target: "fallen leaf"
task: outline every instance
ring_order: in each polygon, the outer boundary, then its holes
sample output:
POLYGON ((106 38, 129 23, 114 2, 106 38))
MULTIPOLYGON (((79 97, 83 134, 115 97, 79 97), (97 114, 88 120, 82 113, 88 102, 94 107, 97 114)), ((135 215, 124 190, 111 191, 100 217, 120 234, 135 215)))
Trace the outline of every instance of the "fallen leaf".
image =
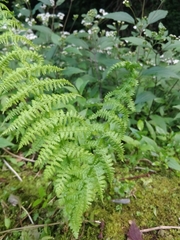
POLYGON ((129 239, 130 240, 143 240, 142 235, 142 234, 137 226, 134 221, 131 221, 129 231, 127 235, 129 239))

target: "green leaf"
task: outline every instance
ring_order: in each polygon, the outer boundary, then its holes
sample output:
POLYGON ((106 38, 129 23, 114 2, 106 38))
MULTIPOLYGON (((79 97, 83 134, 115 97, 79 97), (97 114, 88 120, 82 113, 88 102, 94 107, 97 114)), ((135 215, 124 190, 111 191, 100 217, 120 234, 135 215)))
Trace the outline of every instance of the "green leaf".
POLYGON ((120 11, 121 12, 118 12, 110 13, 104 16, 105 18, 112 19, 116 21, 122 21, 127 22, 133 24, 135 23, 134 19, 131 17, 132 16, 128 14, 128 13, 120 11))
POLYGON ((134 45, 139 46, 143 46, 144 47, 145 46, 152 47, 150 43, 145 40, 145 39, 137 37, 128 37, 124 38, 121 38, 124 40, 133 44, 134 45))
POLYGON ((81 47, 87 49, 88 48, 88 44, 83 40, 74 36, 75 35, 71 35, 67 37, 66 40, 67 42, 73 44, 78 47, 81 47))
POLYGON ((60 40, 61 39, 60 36, 54 33, 51 34, 51 39, 53 43, 57 45, 61 45, 60 40))
POLYGON ((169 11, 161 10, 154 10, 156 11, 152 11, 149 15, 147 21, 148 21, 148 25, 158 21, 161 19, 165 18, 168 12, 169 11))
POLYGON ((67 47, 65 50, 66 52, 75 54, 83 56, 82 55, 82 54, 77 48, 73 47, 67 47))
POLYGON ((8 140, 2 137, 0 137, 0 148, 4 148, 8 146, 13 146, 13 144, 8 140))
POLYGON ((11 223, 11 222, 10 218, 9 218, 5 216, 4 220, 4 224, 7 230, 8 228, 9 230, 11 223))
POLYGON ((65 0, 59 0, 56 2, 56 6, 60 6, 63 2, 64 3, 65 0))
POLYGON ((142 70, 142 75, 153 75, 166 78, 178 78, 179 80, 180 76, 178 76, 175 72, 170 69, 170 67, 166 67, 154 66, 156 67, 152 67, 143 71, 142 70))
POLYGON ((175 116, 174 120, 179 119, 180 117, 180 113, 179 113, 175 116))
POLYGON ((165 119, 166 121, 166 119, 158 115, 152 115, 149 117, 153 120, 151 120, 151 124, 155 126, 155 127, 158 126, 164 130, 164 132, 167 132, 167 125, 165 119))
POLYGON ((143 144, 144 143, 146 143, 148 145, 149 149, 149 150, 158 151, 158 147, 155 141, 148 137, 144 136, 142 136, 142 138, 140 142, 143 144))
POLYGON ((49 28, 45 26, 37 25, 35 25, 31 27, 33 30, 36 30, 43 33, 50 34, 48 35, 52 34, 52 30, 49 28))
POLYGON ((78 90, 80 94, 82 94, 84 89, 88 82, 88 81, 81 79, 83 78, 78 78, 75 83, 76 87, 78 90))
POLYGON ((51 2, 49 1, 51 0, 39 0, 46 5, 51 6, 52 6, 51 2))
POLYGON ((156 134, 153 128, 149 122, 145 121, 147 127, 150 133, 152 138, 155 140, 156 138, 156 134))
POLYGON ((170 159, 169 157, 168 163, 168 167, 175 170, 180 171, 180 165, 176 159, 171 157, 170 159))
POLYGON ((140 119, 139 121, 138 119, 137 126, 140 132, 141 131, 144 129, 144 122, 140 119))
POLYGON ((148 91, 145 91, 141 93, 136 96, 135 104, 136 104, 152 101, 155 97, 155 96, 152 92, 148 91))
POLYGON ((180 105, 176 105, 172 107, 175 108, 179 110, 180 110, 180 105))
POLYGON ((68 67, 66 68, 61 72, 64 74, 64 75, 69 77, 70 76, 74 75, 75 74, 79 74, 84 72, 84 71, 78 68, 72 67, 68 67))
POLYGON ((29 17, 31 13, 29 9, 22 8, 20 11, 21 14, 26 17, 29 17))
POLYGON ((133 145, 131 146, 138 147, 140 144, 140 142, 136 140, 135 140, 129 136, 125 135, 122 140, 128 144, 129 145, 133 145))
POLYGON ((53 240, 55 238, 50 236, 46 236, 40 239, 41 240, 53 240))

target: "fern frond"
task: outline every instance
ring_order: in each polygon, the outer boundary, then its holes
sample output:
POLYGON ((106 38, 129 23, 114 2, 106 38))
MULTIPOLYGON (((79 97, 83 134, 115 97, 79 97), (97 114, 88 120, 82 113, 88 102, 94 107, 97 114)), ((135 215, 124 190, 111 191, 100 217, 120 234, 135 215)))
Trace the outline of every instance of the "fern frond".
MULTIPOLYGON (((40 64, 42 65, 44 61, 42 56, 37 53, 38 52, 24 50, 18 47, 13 51, 6 54, 7 55, 0 56, 0 63, 2 71, 3 69, 7 70, 9 63, 14 60, 18 61, 18 65, 20 63, 27 64, 28 62, 31 63, 35 62, 39 65, 40 64)), ((14 71, 13 69, 9 69, 10 71, 14 71)))
POLYGON ((7 45, 11 42, 12 42, 17 45, 19 44, 17 43, 27 44, 28 46, 35 47, 35 46, 30 40, 23 36, 19 35, 12 34, 14 33, 12 32, 4 32, 4 33, 0 35, 0 43, 6 45, 7 45))

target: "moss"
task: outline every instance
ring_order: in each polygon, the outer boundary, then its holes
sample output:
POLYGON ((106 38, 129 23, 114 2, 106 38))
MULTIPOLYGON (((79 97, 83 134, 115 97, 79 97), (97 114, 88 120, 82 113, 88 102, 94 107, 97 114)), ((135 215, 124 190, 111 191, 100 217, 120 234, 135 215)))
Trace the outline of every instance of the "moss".
MULTIPOLYGON (((81 238, 79 239, 86 240, 98 239, 98 235, 100 234, 100 225, 94 221, 104 221, 105 227, 103 230, 104 239, 109 240, 122 240, 126 239, 126 234, 129 228, 129 220, 135 220, 140 229, 150 228, 162 225, 168 226, 172 225, 179 226, 179 213, 180 205, 179 196, 180 188, 179 177, 169 173, 163 176, 159 175, 154 175, 148 178, 142 178, 137 181, 133 190, 134 196, 131 196, 131 204, 123 205, 121 210, 117 210, 118 205, 109 200, 107 192, 105 195, 104 204, 100 202, 94 203, 89 210, 84 216, 85 221, 80 232, 81 238)), ((44 207, 42 206, 45 200, 41 204, 34 208, 30 206, 39 196, 39 188, 45 184, 42 176, 38 178, 34 178, 35 174, 33 171, 28 170, 23 172, 23 182, 19 182, 14 176, 9 174, 9 172, 3 172, 1 177, 7 179, 7 181, 1 183, 0 193, 1 201, 3 201, 9 206, 5 210, 8 217, 12 219, 11 228, 15 227, 18 221, 18 226, 20 226, 20 211, 11 206, 7 202, 8 196, 12 193, 19 196, 27 208, 29 205, 32 212, 31 215, 39 214, 35 223, 36 224, 48 222, 53 222, 61 220, 61 213, 54 204, 50 206, 49 204, 44 207)), ((150 240, 154 239, 161 240, 176 240, 180 239, 180 230, 162 230, 146 233, 144 235, 144 240, 150 240)), ((48 227, 47 233, 53 236, 56 240, 62 239, 66 240, 74 239, 67 225, 62 222, 62 226, 58 226, 48 227)), ((0 209, 0 228, 5 231, 4 222, 4 215, 3 208, 0 209)), ((46 194, 51 194, 51 189, 43 187, 46 189, 46 194)), ((15 236, 19 233, 13 234, 9 238, 18 239, 15 236)), ((118 197, 111 190, 111 197, 118 197)), ((38 229, 41 233, 45 234, 44 229, 38 229)), ((27 218, 27 222, 23 222, 23 225, 29 224, 27 218)), ((50 195, 50 199, 54 198, 50 195)))

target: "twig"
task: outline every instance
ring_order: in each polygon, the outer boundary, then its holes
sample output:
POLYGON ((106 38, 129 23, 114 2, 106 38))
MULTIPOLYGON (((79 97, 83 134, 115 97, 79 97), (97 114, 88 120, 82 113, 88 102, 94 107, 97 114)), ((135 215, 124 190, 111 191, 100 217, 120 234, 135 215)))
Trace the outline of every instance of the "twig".
POLYGON ((31 223, 34 224, 34 223, 30 215, 26 209, 21 205, 21 207, 26 213, 31 223))
POLYGON ((119 181, 131 180, 136 179, 142 178, 145 177, 150 177, 151 174, 154 174, 154 172, 148 172, 150 173, 143 174, 136 176, 135 176, 124 178, 119 179, 119 181))
POLYGON ((3 160, 4 164, 12 171, 19 180, 20 181, 22 182, 22 179, 19 175, 8 163, 8 162, 5 161, 7 160, 3 160))
POLYGON ((166 229, 180 229, 180 226, 159 226, 157 227, 145 229, 140 230, 142 234, 143 233, 144 233, 152 231, 162 230, 163 228, 163 230, 166 229))
POLYGON ((139 162, 142 161, 149 163, 151 166, 152 164, 152 163, 149 159, 145 158, 141 159, 139 159, 139 162))
POLYGON ((57 223, 44 224, 34 225, 30 225, 22 227, 10 229, 3 231, 0 232, 0 234, 9 233, 16 231, 22 231, 28 229, 41 228, 39 227, 51 226, 63 224, 60 222, 55 222, 57 223))
MULTIPOLYGON (((147 170, 147 168, 137 166, 136 165, 135 170, 147 170)), ((148 169, 148 172, 156 173, 156 171, 151 169, 148 169)))
POLYGON ((18 158, 25 161, 30 162, 35 162, 35 160, 27 158, 14 154, 5 148, 3 148, 4 151, 10 155, 16 158, 18 158))

